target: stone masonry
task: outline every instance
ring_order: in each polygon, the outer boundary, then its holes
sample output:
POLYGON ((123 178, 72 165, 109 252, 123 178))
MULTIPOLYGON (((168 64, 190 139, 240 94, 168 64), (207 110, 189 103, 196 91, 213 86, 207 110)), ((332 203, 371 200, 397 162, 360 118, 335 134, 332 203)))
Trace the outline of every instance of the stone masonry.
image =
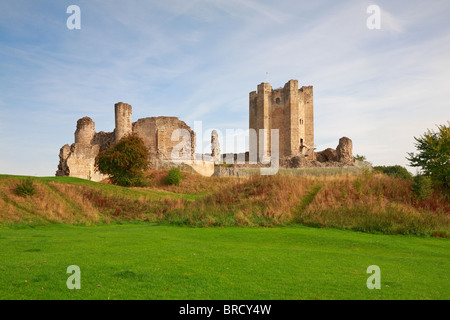
POLYGON ((244 154, 220 154, 220 149, 217 131, 213 130, 211 136, 211 154, 205 155, 211 160, 198 160, 195 156, 195 134, 187 124, 176 117, 159 116, 140 119, 132 123, 132 106, 122 102, 115 103, 115 130, 111 132, 95 132, 95 124, 89 116, 78 120, 75 135, 75 142, 71 145, 66 144, 60 150, 57 176, 70 176, 99 181, 108 178, 95 170, 95 159, 99 152, 107 149, 127 135, 134 134, 142 138, 149 151, 150 166, 154 168, 166 168, 176 165, 188 165, 194 170, 204 175, 212 175, 219 164, 231 158, 234 165, 249 167, 267 166, 272 152, 271 129, 277 129, 279 133, 279 163, 281 167, 293 168, 335 166, 354 166, 352 144, 352 140, 346 137, 341 138, 336 149, 329 148, 315 153, 314 137, 313 86, 298 87, 298 80, 290 80, 281 88, 273 89, 269 83, 262 83, 257 86, 257 90, 249 93, 249 151, 244 154), (239 158, 245 159, 244 163, 240 163, 239 158))
POLYGON ((160 161, 171 160, 173 150, 176 155, 189 160, 193 159, 195 144, 195 134, 186 123, 175 117, 152 117, 140 119, 132 124, 132 107, 128 104, 120 102, 115 104, 115 128, 114 132, 95 132, 95 124, 90 117, 84 117, 78 120, 75 135, 75 142, 71 145, 66 144, 60 150, 59 158, 60 159, 56 176, 69 176, 98 181, 104 180, 107 176, 101 174, 95 170, 95 159, 99 152, 107 149, 124 137, 131 134, 135 134, 143 139, 144 143, 149 150, 149 160, 151 164, 160 161))
POLYGON ((298 80, 290 80, 281 88, 273 89, 269 83, 261 83, 256 90, 249 93, 249 103, 250 155, 257 155, 259 162, 270 157, 272 150, 271 129, 279 129, 279 156, 281 165, 293 168, 298 167, 323 166, 322 162, 331 166, 342 165, 354 165, 353 157, 352 142, 348 137, 341 138, 336 150, 329 148, 320 152, 315 152, 314 137, 313 86, 306 86, 298 87, 298 80))
POLYGON ((353 165, 354 163, 352 145, 352 140, 346 137, 342 137, 339 141, 339 143, 336 149, 328 148, 322 151, 315 153, 316 160, 323 163, 328 162, 337 162, 341 163, 345 165, 353 165))
POLYGON ((258 154, 258 160, 263 155, 271 156, 271 129, 279 129, 279 157, 303 155, 312 160, 314 156, 312 149, 314 145, 313 90, 313 86, 304 86, 298 89, 298 80, 290 80, 285 84, 283 88, 273 89, 269 83, 262 83, 257 87, 257 91, 250 92, 249 97, 249 129, 254 130, 255 134, 250 133, 250 154, 258 154))
POLYGON ((218 134, 216 130, 212 130, 211 135, 211 156, 214 162, 218 163, 219 161, 220 163, 220 146, 219 141, 218 134))

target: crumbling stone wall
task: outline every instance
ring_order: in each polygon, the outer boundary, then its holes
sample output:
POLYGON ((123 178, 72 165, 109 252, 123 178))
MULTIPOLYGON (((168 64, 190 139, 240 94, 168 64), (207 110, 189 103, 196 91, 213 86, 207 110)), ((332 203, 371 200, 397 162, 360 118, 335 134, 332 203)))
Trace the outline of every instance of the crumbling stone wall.
POLYGON ((185 122, 181 121, 176 117, 170 117, 160 116, 141 119, 134 123, 133 126, 132 132, 143 139, 144 143, 149 150, 149 156, 150 160, 154 159, 167 160, 172 160, 172 151, 176 152, 176 156, 187 160, 193 159, 195 148, 195 135, 193 131, 185 122))
MULTIPOLYGON (((240 158, 245 159, 243 166, 261 166, 261 162, 254 164, 255 155, 260 156, 260 149, 266 151, 266 156, 271 156, 271 129, 279 129, 279 148, 280 166, 291 168, 354 165, 352 145, 352 141, 346 137, 341 138, 336 149, 329 148, 319 152, 314 152, 313 86, 304 86, 299 89, 297 80, 289 80, 283 88, 273 89, 269 83, 262 83, 257 87, 257 91, 250 92, 249 99, 249 128, 254 134, 250 133, 249 151, 244 154, 220 154, 220 149, 217 132, 213 131, 211 138, 211 152, 209 156, 213 161, 207 161, 202 164, 196 164, 200 171, 210 171, 211 164, 229 161, 236 163, 240 158)), ((149 162, 157 167, 163 165, 164 160, 174 160, 172 155, 177 155, 180 162, 184 160, 194 168, 195 140, 195 134, 186 123, 175 117, 153 117, 140 119, 132 124, 132 109, 131 105, 118 101, 115 105, 115 128, 113 132, 95 132, 95 124, 88 116, 78 120, 75 135, 75 143, 71 145, 66 144, 60 150, 57 176, 72 176, 98 181, 107 178, 94 170, 95 159, 99 152, 107 149, 126 135, 135 134, 142 138, 149 151, 149 162)))
POLYGON ((93 136, 92 144, 99 145, 100 147, 100 151, 102 151, 106 150, 116 142, 116 139, 115 132, 108 132, 100 131, 102 132, 95 133, 94 138, 93 136))
MULTIPOLYGON (((280 157, 279 162, 279 166, 282 168, 302 168, 325 167, 337 167, 354 166, 352 144, 352 140, 346 137, 339 139, 339 143, 336 149, 328 148, 322 151, 315 153, 315 159, 313 160, 309 159, 302 154, 291 156, 280 157)), ((240 159, 244 159, 244 154, 222 154, 221 157, 221 162, 225 163, 226 162, 233 165, 233 167, 252 168, 268 167, 271 163, 263 164, 259 162, 255 164, 249 162, 249 155, 248 151, 245 155, 245 163, 239 162, 237 157, 240 155, 240 159)))
POLYGON ((320 162, 338 161, 338 155, 336 150, 331 148, 328 148, 320 152, 316 152, 316 160, 320 162))
POLYGON ((220 162, 220 146, 219 141, 218 134, 216 130, 212 130, 211 135, 211 154, 212 160, 216 163, 220 162))
POLYGON ((70 146, 67 144, 60 149, 58 169, 55 176, 69 176, 98 181, 104 180, 107 176, 101 174, 95 170, 95 159, 99 152, 107 149, 118 141, 123 137, 130 134, 135 134, 143 139, 146 146, 149 150, 149 161, 152 163, 155 159, 162 160, 172 160, 172 151, 176 150, 178 155, 182 155, 189 160, 193 159, 195 144, 195 134, 186 123, 175 117, 153 117, 140 119, 134 123, 131 122, 132 107, 126 103, 120 102, 115 104, 115 121, 116 127, 114 132, 95 132, 95 124, 90 117, 83 117, 77 121, 77 127, 75 133, 75 142, 70 146), (180 129, 178 137, 175 132, 172 140, 173 132, 178 129, 180 129))
POLYGON ((354 165, 353 153, 352 144, 352 140, 346 137, 339 138, 339 143, 336 149, 328 148, 322 151, 316 153, 316 157, 317 161, 322 162, 338 162, 342 163, 346 165, 354 165))
POLYGON ((339 143, 336 149, 336 151, 338 155, 338 161, 346 164, 353 165, 354 163, 353 153, 352 144, 352 140, 346 137, 342 137, 339 141, 339 143))
POLYGON ((107 177, 95 171, 95 158, 100 150, 100 145, 93 143, 95 135, 95 124, 90 117, 85 117, 77 120, 77 127, 75 133, 75 142, 70 146, 67 144, 61 148, 59 156, 60 160, 56 174, 56 176, 69 176, 98 181, 105 179, 107 177))
POLYGON ((83 117, 77 121, 77 128, 75 132, 75 143, 79 143, 85 145, 90 145, 92 141, 95 134, 95 124, 90 117, 83 117))

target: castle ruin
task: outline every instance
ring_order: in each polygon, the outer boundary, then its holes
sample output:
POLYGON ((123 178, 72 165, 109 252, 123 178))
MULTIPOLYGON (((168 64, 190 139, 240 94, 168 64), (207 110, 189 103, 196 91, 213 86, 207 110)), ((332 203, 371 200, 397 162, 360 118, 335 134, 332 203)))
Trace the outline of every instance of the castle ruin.
POLYGON ((314 119, 313 86, 303 86, 299 89, 298 80, 290 80, 281 88, 273 89, 270 84, 264 82, 257 86, 257 90, 249 93, 249 121, 250 141, 249 145, 250 155, 261 160, 270 158, 272 152, 271 129, 277 129, 279 138, 278 142, 280 163, 281 166, 294 168, 316 166, 334 166, 353 165, 352 142, 347 136, 341 138, 336 149, 329 148, 320 152, 315 152, 314 137, 314 119))
POLYGON ((71 145, 66 144, 60 150, 57 176, 72 176, 97 181, 108 178, 95 170, 95 159, 99 152, 107 149, 127 135, 134 134, 140 137, 149 151, 150 166, 154 168, 167 168, 175 165, 186 164, 198 173, 208 176, 215 175, 223 169, 218 165, 231 159, 233 167, 265 166, 272 165, 270 161, 276 141, 272 141, 271 129, 278 129, 278 138, 279 166, 287 168, 341 166, 354 166, 352 142, 347 136, 341 138, 336 149, 329 148, 319 152, 315 152, 314 137, 313 86, 303 86, 299 89, 297 80, 290 80, 281 88, 273 89, 269 83, 261 83, 256 90, 249 93, 249 152, 242 154, 220 154, 220 149, 217 130, 213 130, 211 136, 211 154, 201 154, 199 160, 195 153, 195 134, 187 124, 175 117, 162 116, 145 118, 132 122, 132 105, 121 102, 115 104, 115 128, 113 132, 95 132, 95 124, 89 116, 78 120, 75 135, 75 142, 71 145), (176 134, 179 128, 188 138, 176 134), (243 164, 239 159, 245 159, 243 164))
POLYGON ((75 133, 75 142, 70 146, 67 144, 61 148, 59 156, 60 160, 56 176, 69 176, 98 181, 104 180, 107 176, 103 175, 95 170, 95 159, 99 152, 107 149, 124 137, 131 134, 135 134, 141 138, 149 151, 149 159, 154 166, 157 161, 161 161, 170 160, 175 147, 179 148, 186 156, 188 161, 193 158, 195 146, 195 134, 185 122, 181 121, 176 117, 159 116, 140 119, 133 123, 132 120, 132 109, 131 105, 121 102, 115 104, 115 128, 113 132, 95 132, 95 124, 91 118, 87 117, 83 117, 77 121, 77 127, 75 133), (173 134, 176 129, 181 129, 190 135, 189 139, 183 139, 180 141, 176 135, 174 140, 173 134))
POLYGON ((284 87, 274 90, 269 83, 262 83, 257 87, 257 91, 250 92, 249 97, 249 130, 255 130, 255 134, 250 136, 250 154, 267 155, 269 158, 271 154, 271 129, 279 129, 279 157, 303 155, 312 161, 314 158, 314 153, 312 149, 314 145, 313 90, 312 86, 298 88, 298 80, 291 80, 286 83, 284 87))

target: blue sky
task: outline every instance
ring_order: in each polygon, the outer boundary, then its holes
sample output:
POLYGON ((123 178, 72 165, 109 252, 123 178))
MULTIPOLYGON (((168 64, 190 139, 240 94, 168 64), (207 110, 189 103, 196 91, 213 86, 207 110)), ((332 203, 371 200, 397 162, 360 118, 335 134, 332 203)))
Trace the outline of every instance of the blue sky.
POLYGON ((315 143, 318 150, 337 146, 339 137, 346 136, 353 140, 354 153, 363 154, 375 165, 407 165, 406 152, 415 151, 413 138, 450 120, 450 1, 442 1, 259 1, 255 0, 133 1, 37 1, 1 0, 0 5, 0 173, 47 176, 54 175, 59 160, 58 155, 61 145, 73 143, 76 120, 89 115, 95 122, 97 131, 112 131, 114 127, 114 103, 122 101, 133 105, 133 121, 144 117, 165 115, 178 117, 192 127, 195 121, 202 121, 206 147, 209 143, 208 129, 248 129, 248 95, 260 82, 269 81, 274 88, 283 86, 289 79, 298 79, 300 85, 314 85, 315 143), (74 4, 81 8, 81 30, 70 30, 66 27, 67 7, 74 4), (381 7, 381 30, 369 30, 366 25, 368 6, 373 4, 381 7))

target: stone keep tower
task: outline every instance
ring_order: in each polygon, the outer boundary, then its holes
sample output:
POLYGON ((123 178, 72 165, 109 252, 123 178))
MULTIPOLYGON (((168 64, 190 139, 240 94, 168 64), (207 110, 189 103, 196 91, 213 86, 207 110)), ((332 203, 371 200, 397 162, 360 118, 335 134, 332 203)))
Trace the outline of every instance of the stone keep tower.
POLYGON ((256 155, 261 153, 270 156, 271 152, 271 129, 279 129, 279 156, 282 157, 303 154, 309 159, 314 159, 314 129, 313 106, 313 86, 304 86, 298 89, 298 80, 291 80, 286 83, 284 87, 274 90, 269 83, 262 83, 257 87, 257 91, 250 92, 249 97, 249 129, 255 129, 256 135, 250 133, 250 154, 256 155), (267 129, 261 132, 260 129, 267 129))

